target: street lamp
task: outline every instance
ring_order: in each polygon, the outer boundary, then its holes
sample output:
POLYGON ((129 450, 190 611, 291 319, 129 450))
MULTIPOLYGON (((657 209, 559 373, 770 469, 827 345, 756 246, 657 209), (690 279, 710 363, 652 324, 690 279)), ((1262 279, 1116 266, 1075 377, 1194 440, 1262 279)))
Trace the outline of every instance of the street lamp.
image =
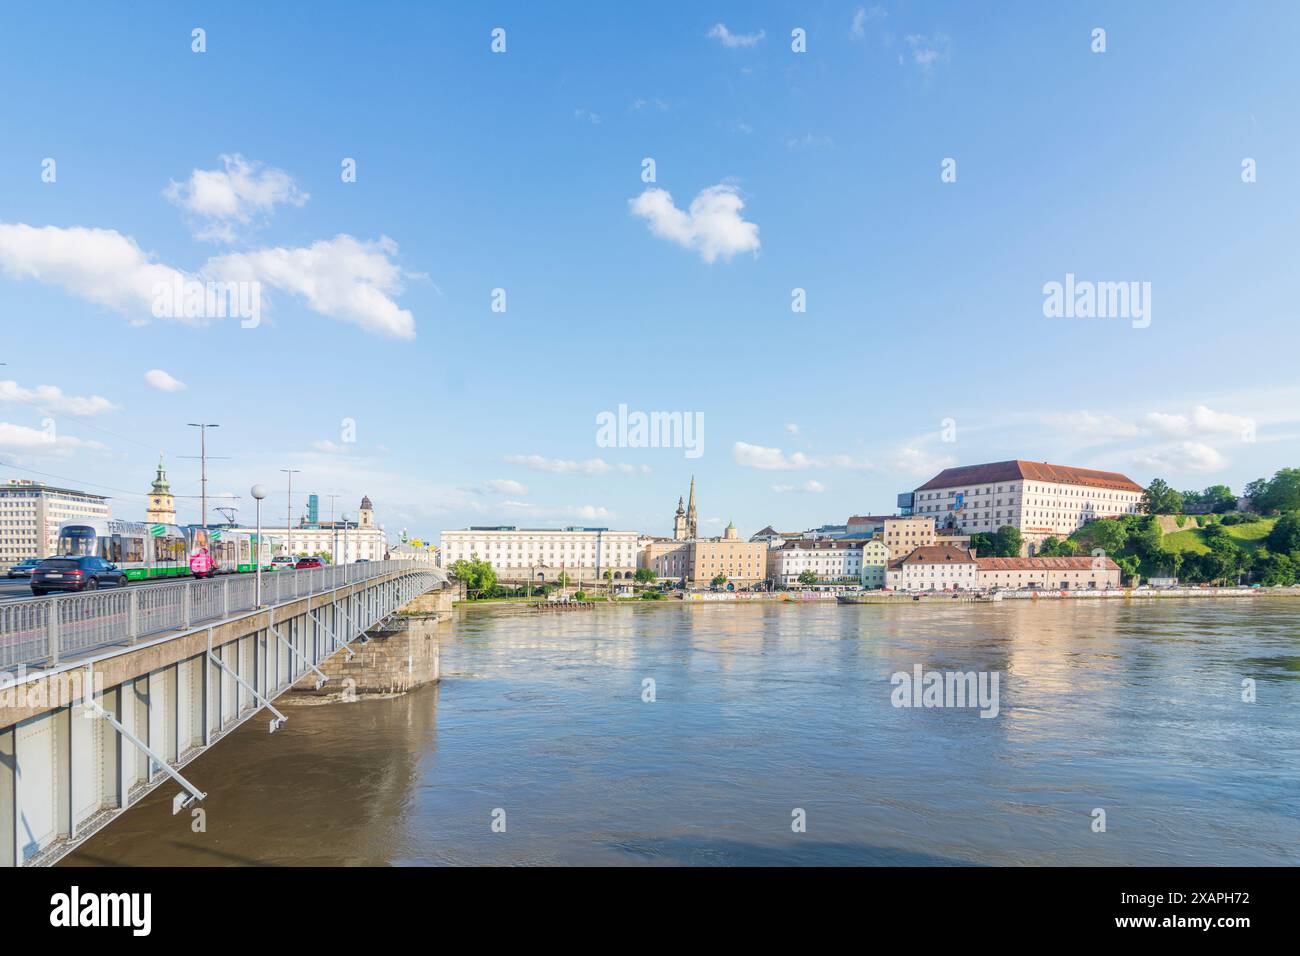
POLYGON ((261 595, 261 552, 262 544, 261 521, 261 503, 267 493, 265 488, 260 484, 254 484, 250 490, 251 495, 256 499, 256 535, 254 551, 255 579, 255 607, 260 608, 262 604, 261 595))
POLYGON ((301 472, 298 469, 287 468, 279 470, 288 475, 288 480, 287 505, 288 509, 287 520, 287 534, 288 538, 287 547, 288 552, 291 556, 293 553, 292 542, 292 474, 301 472))

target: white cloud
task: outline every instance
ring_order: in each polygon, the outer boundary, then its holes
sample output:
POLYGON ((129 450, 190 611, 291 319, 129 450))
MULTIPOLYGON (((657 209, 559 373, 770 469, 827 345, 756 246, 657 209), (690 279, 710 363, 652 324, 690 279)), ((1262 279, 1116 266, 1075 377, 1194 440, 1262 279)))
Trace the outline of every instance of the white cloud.
POLYGON ((484 482, 484 490, 491 493, 524 496, 529 495, 529 489, 520 482, 509 479, 494 479, 484 482))
POLYGON ((385 236, 375 241, 363 241, 341 233, 332 240, 319 240, 309 247, 287 248, 266 248, 245 253, 234 253, 210 259, 205 267, 205 272, 223 281, 254 281, 302 297, 313 311, 358 325, 367 331, 395 338, 415 338, 415 324, 411 311, 400 308, 390 296, 402 292, 401 271, 392 259, 397 253, 397 244, 385 236))
POLYGON ((585 109, 574 109, 574 114, 575 118, 586 121, 594 125, 600 125, 602 121, 600 115, 585 109))
MULTIPOLYGON (((60 286, 73 295, 143 322, 152 316, 156 288, 191 281, 252 281, 302 297, 313 312, 359 325, 365 330, 399 338, 414 338, 415 325, 412 313, 399 307, 390 296, 402 291, 401 272, 394 260, 398 246, 388 237, 363 242, 345 234, 300 248, 270 248, 210 258, 196 275, 155 262, 130 238, 110 229, 45 227, 0 223, 0 272, 12 279, 31 279, 60 286)), ((179 313, 174 318, 192 324, 204 324, 205 320, 185 318, 179 313)))
POLYGON ((886 457, 886 466, 892 471, 910 475, 931 475, 955 464, 955 460, 951 455, 930 453, 913 447, 904 447, 886 457))
POLYGON ((706 263, 713 263, 719 256, 727 260, 741 252, 757 252, 760 247, 757 224, 743 220, 741 214, 744 204, 736 188, 727 184, 720 184, 703 189, 692 201, 688 211, 678 210, 667 190, 650 188, 628 202, 632 213, 646 220, 652 234, 698 252, 706 263))
POLYGON ((171 182, 164 192, 164 197, 197 219, 195 235, 198 239, 230 242, 237 238, 237 227, 251 225, 256 217, 269 215, 276 205, 288 204, 300 207, 311 197, 298 187, 293 178, 283 171, 246 160, 238 154, 220 156, 224 169, 205 170, 195 169, 186 183, 171 182))
POLYGON ((1137 425, 1108 414, 1099 415, 1086 411, 1045 415, 1042 420, 1044 424, 1059 432, 1067 432, 1075 437, 1088 440, 1111 441, 1136 437, 1143 432, 1137 425))
POLYGON ((1201 442, 1185 441, 1159 447, 1135 458, 1135 464, 1154 470, 1176 473, 1191 472, 1216 472, 1226 467, 1228 463, 1225 457, 1214 448, 1201 442))
POLYGON ((765 37, 765 30, 761 29, 756 33, 750 34, 733 34, 723 23, 719 22, 710 29, 707 35, 710 38, 718 39, 725 48, 744 48, 753 47, 765 37))
POLYGON ((347 452, 347 448, 343 445, 330 440, 318 440, 312 442, 311 447, 315 450, 327 454, 339 455, 347 452))
POLYGON ((905 39, 911 51, 911 56, 914 63, 926 71, 931 70, 936 63, 945 62, 949 59, 949 53, 950 43, 948 37, 940 34, 930 38, 920 35, 908 35, 905 39))
POLYGON ((171 285, 194 277, 154 261, 133 240, 113 230, 78 227, 34 227, 23 224, 0 223, 0 270, 11 279, 35 279, 43 283, 59 285, 75 296, 124 314, 151 316, 155 287, 160 284, 171 285))
POLYGON ((102 450, 106 447, 99 442, 87 441, 68 436, 59 436, 56 430, 37 429, 0 421, 0 450, 18 452, 35 455, 45 455, 66 456, 80 448, 102 450))
POLYGON ((51 385, 42 385, 26 389, 13 380, 2 380, 0 384, 0 404, 22 403, 31 405, 48 412, 81 416, 90 416, 114 410, 116 406, 106 398, 97 395, 85 396, 65 395, 59 387, 51 385))
POLYGON ((500 508, 514 515, 525 516, 536 519, 558 520, 563 519, 594 520, 607 520, 615 517, 615 513, 602 506, 590 505, 571 505, 555 507, 543 507, 530 502, 507 500, 501 503, 500 508))
POLYGON ((781 449, 760 446, 738 441, 733 445, 733 457, 737 465, 763 470, 801 470, 814 466, 814 461, 799 451, 787 456, 781 449))
POLYGON ((548 458, 535 454, 530 455, 510 455, 504 460, 508 463, 522 466, 538 472, 554 474, 572 474, 601 475, 609 473, 613 468, 610 464, 599 458, 590 459, 582 461, 548 458))
POLYGON ((811 133, 806 133, 803 137, 787 139, 786 143, 787 149, 798 150, 832 148, 835 144, 830 136, 817 136, 811 133))
POLYGON ((773 491, 779 493, 803 492, 810 493, 823 493, 826 487, 819 482, 814 480, 810 480, 799 485, 785 484, 775 485, 771 486, 773 491))
POLYGON ((1256 427, 1253 419, 1228 413, 1217 412, 1204 405, 1196 405, 1190 415, 1150 412, 1146 417, 1147 424, 1157 432, 1175 437, 1205 435, 1235 435, 1241 437, 1253 435, 1256 427))
POLYGON ((879 6, 872 6, 871 8, 859 7, 853 17, 850 29, 851 35, 856 38, 861 38, 865 36, 866 26, 869 22, 886 19, 887 13, 879 6))
POLYGON ((188 388, 185 384, 162 369, 151 369, 144 374, 145 381, 154 389, 167 392, 179 392, 188 388))

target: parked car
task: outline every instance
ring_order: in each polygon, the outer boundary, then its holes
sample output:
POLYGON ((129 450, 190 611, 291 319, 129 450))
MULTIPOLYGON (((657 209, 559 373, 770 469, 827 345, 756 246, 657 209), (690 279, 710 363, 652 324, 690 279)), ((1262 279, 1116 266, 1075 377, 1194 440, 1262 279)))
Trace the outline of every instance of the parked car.
POLYGON ((39 564, 41 559, 35 558, 28 558, 20 561, 9 568, 6 574, 6 578, 30 577, 35 567, 39 564))
POLYGON ((296 569, 306 569, 323 568, 325 564, 324 560, 319 557, 310 556, 304 557, 298 560, 295 566, 296 569))
POLYGON ((272 558, 271 567, 272 570, 291 570, 295 568, 299 560, 297 556, 291 555, 283 555, 272 558))
POLYGON ((52 591, 79 591, 94 590, 100 587, 124 587, 127 583, 126 573, 115 565, 94 556, 48 558, 42 560, 32 572, 31 589, 34 595, 40 596, 52 591))

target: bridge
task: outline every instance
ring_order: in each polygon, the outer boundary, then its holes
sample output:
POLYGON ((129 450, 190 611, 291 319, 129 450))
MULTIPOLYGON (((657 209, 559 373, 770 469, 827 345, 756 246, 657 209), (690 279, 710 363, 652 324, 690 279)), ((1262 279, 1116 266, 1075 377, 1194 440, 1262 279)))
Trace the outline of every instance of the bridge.
POLYGON ((425 593, 447 587, 443 570, 417 562, 378 562, 261 574, 260 593, 255 575, 0 602, 0 866, 51 865, 160 785, 176 785, 173 813, 195 806, 206 794, 182 772, 186 765, 255 715, 266 712, 272 734, 288 719, 272 702, 304 678, 318 690, 327 682, 326 661, 336 655, 354 656, 354 643, 425 593))

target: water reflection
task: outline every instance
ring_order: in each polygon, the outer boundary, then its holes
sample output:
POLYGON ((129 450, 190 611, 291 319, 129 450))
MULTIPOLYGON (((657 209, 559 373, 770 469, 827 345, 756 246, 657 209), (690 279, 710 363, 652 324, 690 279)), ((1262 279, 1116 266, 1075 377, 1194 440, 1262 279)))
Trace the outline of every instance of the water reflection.
POLYGON ((158 863, 627 864, 1253 864, 1298 862, 1300 815, 1293 800, 1300 778, 1298 602, 1030 603, 941 606, 637 605, 549 615, 517 607, 463 612, 442 645, 444 684, 400 699, 293 709, 287 728, 271 737, 252 724, 190 767, 208 792, 208 834, 190 834, 186 820, 169 816, 167 788, 93 839, 68 862, 158 863), (919 663, 928 669, 1001 672, 1000 715, 988 721, 969 709, 894 709, 889 676, 919 663), (1091 810, 1107 809, 1108 832, 1091 832, 1091 810), (1242 678, 1258 681, 1258 702, 1241 701, 1242 678), (790 831, 795 807, 807 813, 807 833, 790 831), (655 703, 641 700, 646 678, 654 680, 655 703), (496 810, 505 811, 506 832, 491 830, 496 810))

